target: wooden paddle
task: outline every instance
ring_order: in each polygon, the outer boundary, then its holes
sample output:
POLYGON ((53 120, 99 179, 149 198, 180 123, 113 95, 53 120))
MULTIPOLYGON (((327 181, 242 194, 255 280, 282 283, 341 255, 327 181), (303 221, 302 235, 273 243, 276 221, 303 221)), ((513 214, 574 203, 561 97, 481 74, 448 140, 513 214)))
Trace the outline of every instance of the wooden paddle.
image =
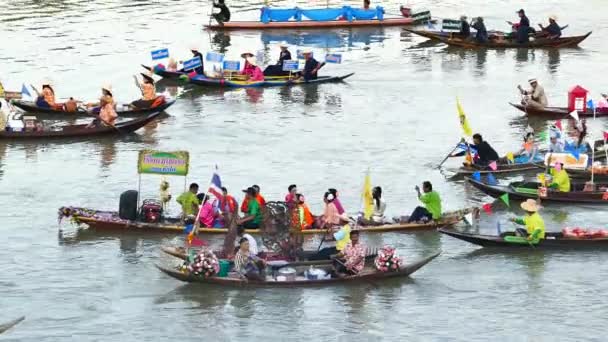
POLYGON ((440 169, 441 167, 445 162, 459 146, 460 144, 460 140, 456 145, 448 154, 441 162, 437 167, 437 169, 440 169))

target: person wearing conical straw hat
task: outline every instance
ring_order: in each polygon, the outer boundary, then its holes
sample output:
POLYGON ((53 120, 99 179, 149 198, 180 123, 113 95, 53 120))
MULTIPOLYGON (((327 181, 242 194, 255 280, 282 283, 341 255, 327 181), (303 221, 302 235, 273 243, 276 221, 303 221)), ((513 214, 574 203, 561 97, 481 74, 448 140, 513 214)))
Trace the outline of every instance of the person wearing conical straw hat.
POLYGON ((517 224, 525 226, 525 229, 521 228, 516 228, 516 234, 523 237, 528 237, 533 235, 537 229, 539 232, 535 235, 541 239, 545 239, 545 225, 544 221, 539 213, 540 207, 535 199, 529 199, 526 201, 521 203, 521 207, 527 214, 522 218, 512 218, 511 221, 517 224))
POLYGON ((94 113, 98 114, 99 118, 94 120, 89 126, 90 127, 97 125, 108 125, 113 126, 118 116, 115 109, 116 105, 113 98, 113 94, 112 85, 108 83, 101 86, 102 95, 99 100, 99 103, 91 103, 87 104, 87 108, 93 107, 91 111, 94 113))
POLYGON ((255 66, 251 64, 250 60, 251 61, 253 61, 254 55, 250 52, 246 52, 241 54, 241 59, 242 57, 245 61, 243 69, 239 74, 244 75, 251 77, 255 68, 255 66))
POLYGON ((543 27, 543 25, 539 23, 539 27, 541 28, 543 34, 547 36, 552 39, 556 39, 560 37, 561 37, 562 31, 561 27, 557 24, 556 19, 557 21, 557 16, 553 15, 549 16, 549 24, 547 27, 543 27))
POLYGON ((142 93, 142 98, 131 103, 132 106, 138 108, 150 108, 154 102, 157 96, 156 93, 155 84, 154 80, 151 76, 141 73, 142 78, 142 82, 140 84, 135 75, 136 84, 140 89, 142 93))

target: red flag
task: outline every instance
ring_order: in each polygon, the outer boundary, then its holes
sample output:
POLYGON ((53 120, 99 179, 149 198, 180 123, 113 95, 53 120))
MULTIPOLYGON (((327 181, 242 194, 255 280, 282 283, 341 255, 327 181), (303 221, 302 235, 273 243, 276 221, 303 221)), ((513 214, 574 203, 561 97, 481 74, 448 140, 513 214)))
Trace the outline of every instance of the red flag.
POLYGON ((206 241, 202 240, 195 236, 193 236, 191 240, 190 237, 188 237, 187 244, 188 247, 199 247, 208 246, 208 244, 206 241))
POLYGON ((489 215, 493 214, 492 213, 492 208, 490 203, 486 203, 485 205, 484 203, 482 207, 485 212, 489 215))
POLYGON ((555 123, 555 127, 559 129, 561 131, 563 130, 561 122, 561 120, 557 120, 555 123))

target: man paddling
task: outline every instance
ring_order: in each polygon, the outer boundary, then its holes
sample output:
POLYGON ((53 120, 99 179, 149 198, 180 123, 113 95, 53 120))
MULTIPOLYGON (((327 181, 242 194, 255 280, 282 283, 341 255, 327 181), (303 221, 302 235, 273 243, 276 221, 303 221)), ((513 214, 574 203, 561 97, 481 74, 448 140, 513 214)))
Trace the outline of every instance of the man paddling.
POLYGON ((305 64, 302 73, 305 81, 316 80, 318 76, 318 70, 325 64, 319 62, 313 58, 312 51, 310 50, 304 50, 303 54, 305 58, 305 64))
POLYGON ((562 31, 561 27, 556 23, 557 17, 553 15, 549 17, 549 24, 547 27, 543 27, 543 25, 539 23, 539 27, 541 28, 543 34, 547 36, 548 38, 552 39, 556 39, 560 37, 561 37, 562 31))
POLYGON ((219 25, 223 26, 224 22, 229 22, 231 16, 230 11, 228 7, 225 3, 225 0, 218 0, 218 3, 214 2, 213 5, 214 8, 219 8, 220 12, 216 13, 212 13, 212 17, 217 21, 219 25))
MULTIPOLYGON (((473 144, 469 146, 477 151, 477 156, 474 164, 481 166, 486 166, 495 161, 499 161, 499 157, 496 151, 491 147, 489 143, 483 140, 482 136, 478 133, 473 135, 473 144)), ((466 141, 462 138, 461 142, 463 143, 466 141)))
POLYGON ((528 81, 531 87, 531 90, 525 90, 518 84, 518 89, 521 94, 525 96, 522 100, 522 105, 529 106, 538 109, 543 109, 548 105, 548 101, 543 87, 539 84, 536 78, 533 78, 528 81))
POLYGON ((519 228, 516 229, 516 235, 524 237, 529 237, 533 235, 537 229, 539 231, 537 237, 541 239, 545 239, 545 225, 544 221, 538 212, 540 208, 535 199, 529 199, 526 201, 521 203, 521 208, 526 212, 526 216, 522 218, 512 218, 511 221, 517 224, 525 226, 525 229, 519 228))

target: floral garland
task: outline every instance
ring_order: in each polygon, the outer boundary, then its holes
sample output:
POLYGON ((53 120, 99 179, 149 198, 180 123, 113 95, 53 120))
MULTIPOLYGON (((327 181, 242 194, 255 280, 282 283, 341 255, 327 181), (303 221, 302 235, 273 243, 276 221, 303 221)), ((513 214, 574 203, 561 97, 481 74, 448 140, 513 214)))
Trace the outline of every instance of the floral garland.
POLYGON ((397 255, 394 248, 390 246, 385 246, 377 252, 378 254, 374 262, 376 269, 382 272, 396 271, 399 270, 401 263, 401 259, 397 255))
POLYGON ((206 277, 210 277, 218 273, 220 269, 218 259, 212 251, 208 250, 202 250, 194 257, 193 261, 186 266, 186 270, 190 273, 199 276, 206 277))

